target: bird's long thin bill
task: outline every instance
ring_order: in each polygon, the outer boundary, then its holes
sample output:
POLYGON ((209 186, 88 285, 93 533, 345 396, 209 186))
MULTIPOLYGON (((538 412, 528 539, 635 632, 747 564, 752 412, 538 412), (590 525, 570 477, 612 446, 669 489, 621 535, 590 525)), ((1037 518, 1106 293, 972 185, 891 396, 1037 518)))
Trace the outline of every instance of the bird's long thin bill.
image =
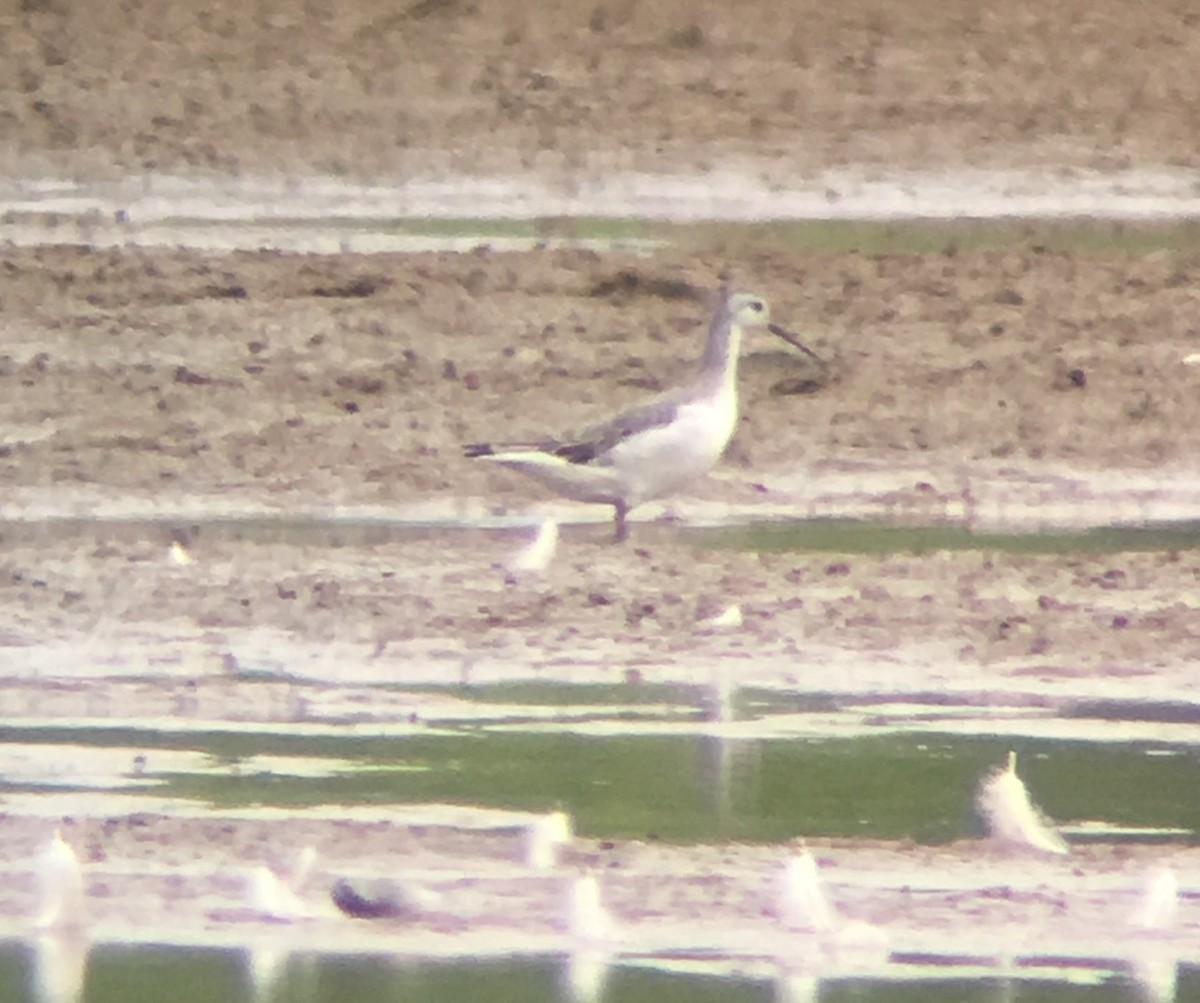
POLYGON ((824 366, 825 361, 807 346, 795 335, 776 324, 773 323, 768 325, 768 330, 773 334, 779 337, 807 355, 824 366))

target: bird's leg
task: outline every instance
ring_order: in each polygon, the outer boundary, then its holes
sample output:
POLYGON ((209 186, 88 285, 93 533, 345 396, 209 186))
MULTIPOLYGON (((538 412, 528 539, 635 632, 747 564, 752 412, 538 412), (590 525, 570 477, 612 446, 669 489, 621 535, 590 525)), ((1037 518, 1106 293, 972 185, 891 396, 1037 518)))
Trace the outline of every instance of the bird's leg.
POLYGON ((626 518, 628 507, 623 501, 618 501, 614 503, 614 519, 615 533, 614 542, 622 542, 628 538, 628 528, 626 518))

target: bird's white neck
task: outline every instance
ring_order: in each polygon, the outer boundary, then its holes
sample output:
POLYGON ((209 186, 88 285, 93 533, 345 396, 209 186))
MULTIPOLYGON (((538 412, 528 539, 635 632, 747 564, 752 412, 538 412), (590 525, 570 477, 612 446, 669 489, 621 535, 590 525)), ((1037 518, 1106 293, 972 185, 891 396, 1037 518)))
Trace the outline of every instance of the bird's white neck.
POLYGON ((737 373, 742 333, 739 325, 731 323, 715 325, 710 331, 704 354, 702 358, 700 379, 707 391, 711 392, 736 393, 737 373))

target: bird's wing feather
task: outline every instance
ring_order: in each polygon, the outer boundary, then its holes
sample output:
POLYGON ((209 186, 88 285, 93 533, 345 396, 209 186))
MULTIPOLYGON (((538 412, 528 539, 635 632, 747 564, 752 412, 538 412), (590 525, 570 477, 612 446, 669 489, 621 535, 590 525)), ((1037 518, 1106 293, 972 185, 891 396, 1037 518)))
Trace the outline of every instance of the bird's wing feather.
POLYGON ((589 463, 601 460, 614 447, 638 433, 670 424, 677 412, 680 393, 673 391, 630 408, 613 417, 591 426, 560 444, 553 452, 573 463, 589 463))
POLYGON ((559 457, 571 463, 587 464, 601 459, 615 446, 639 432, 668 425, 675 416, 681 395, 680 391, 674 390, 586 428, 576 434, 555 438, 547 438, 521 443, 480 443, 463 446, 465 455, 470 458, 492 456, 513 451, 538 451, 559 457))

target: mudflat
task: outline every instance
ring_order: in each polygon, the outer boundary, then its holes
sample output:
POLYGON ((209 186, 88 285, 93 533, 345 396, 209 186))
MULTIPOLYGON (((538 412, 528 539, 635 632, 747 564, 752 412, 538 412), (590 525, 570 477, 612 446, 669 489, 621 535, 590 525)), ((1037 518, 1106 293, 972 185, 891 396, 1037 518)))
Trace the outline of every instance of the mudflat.
POLYGON ((781 176, 841 164, 1040 164, 1067 168, 1197 164, 1195 95, 1200 54, 1200 21, 1189 0, 1157 0, 1139 5, 1136 18, 1121 0, 985 3, 962 0, 852 0, 836 5, 758 0, 737 4, 675 0, 649 5, 626 0, 555 0, 532 7, 520 1, 422 0, 396 5, 357 0, 326 8, 318 4, 147 3, 28 0, 0 15, 4 49, 0 67, 1 170, 9 174, 268 173, 392 177, 413 171, 492 172, 535 169, 565 177, 618 168, 695 171, 744 157, 781 176))
MULTIPOLYGON (((546 574, 515 579, 503 569, 519 535, 488 520, 534 521, 550 500, 532 483, 461 457, 460 442, 568 430, 670 385, 696 357, 719 284, 754 288, 829 366, 753 343, 742 365, 742 423, 717 474, 642 514, 693 524, 730 508, 819 516, 847 511, 822 485, 861 474, 861 497, 910 520, 971 520, 983 483, 1039 483, 1047 505, 1068 503, 1085 523, 1142 515, 1160 484, 1193 484, 1200 424, 1197 242, 1190 226, 1139 241, 1115 225, 1069 241, 1055 227, 1015 225, 1003 241, 974 241, 951 229, 922 249, 875 245, 799 251, 783 234, 706 230, 654 250, 496 249, 483 240, 471 253, 308 254, 93 247, 71 226, 37 246, 0 246, 0 465, 6 514, 398 511, 477 527, 401 533, 330 548, 287 534, 219 532, 179 515, 147 526, 6 526, 0 563, 1 641, 16 667, 0 693, 5 720, 287 722, 301 715, 295 682, 245 683, 264 658, 307 679, 304 701, 348 694, 379 717, 420 718, 419 699, 374 685, 511 679, 708 684, 726 667, 742 682, 814 692, 947 693, 985 710, 996 701, 1064 709, 1077 699, 1196 701, 1200 576, 1189 550, 1070 556, 979 551, 844 556, 728 549, 665 521, 635 525, 629 546, 611 546, 602 527, 570 527, 546 574), (718 631, 704 622, 735 602, 743 624, 718 631), (169 563, 170 536, 183 539, 196 563, 169 563)), ((0 15, 0 168, 7 176, 101 180, 145 174, 376 179, 521 172, 565 186, 615 169, 691 173, 731 164, 775 182, 843 165, 953 169, 1036 165, 1062 171, 1196 166, 1200 19, 1187 0, 1126 3, 851 2, 819 4, 417 2, 406 6, 25 1, 0 15)), ((129 872, 186 858, 210 868, 183 925, 221 928, 211 912, 241 901, 235 868, 265 858, 287 822, 140 820, 91 806, 77 812, 66 834, 98 864, 106 853, 129 872), (216 851, 214 824, 239 850, 216 851)), ((662 850, 691 875, 686 894, 648 881, 659 851, 619 842, 614 849, 651 862, 615 893, 618 911, 638 921, 632 888, 651 887, 659 914, 686 923, 722 885, 725 915, 753 933, 763 927, 763 884, 776 849, 692 847, 662 850)), ((836 868, 976 867, 978 844, 933 849, 848 842, 819 850, 836 868)), ((856 875, 841 882, 854 918, 947 939, 963 911, 947 899, 915 919, 856 875)), ((994 928, 1014 937, 1066 897, 1114 929, 1133 902, 1071 887, 1064 867, 1052 898, 1016 894, 994 928)), ((1131 888, 1143 869, 1166 860, 1194 884, 1194 850, 1097 846, 1080 851, 1078 870, 1131 888)), ((123 936, 180 913, 178 884, 129 881, 126 872, 106 907, 123 936)), ((303 830, 326 855, 327 878, 360 856, 362 831, 315 823, 303 830)), ((43 818, 6 814, 15 871, 47 832, 43 818)), ((503 853, 439 831, 436 852, 462 848, 469 870, 503 853)), ((15 882, 1 907, 14 924, 27 914, 32 886, 15 882)), ((1019 886, 1028 860, 997 856, 996 885, 1019 886)), ((493 918, 497 904, 467 883, 460 911, 493 918)), ((581 843, 575 864, 610 867, 609 848, 581 843)), ((390 847, 373 845, 364 869, 391 869, 390 847)), ((970 888, 969 908, 999 908, 987 889, 970 888)), ((520 917, 550 927, 541 898, 520 917)), ((1079 944, 1087 930, 1054 918, 1079 944)))

